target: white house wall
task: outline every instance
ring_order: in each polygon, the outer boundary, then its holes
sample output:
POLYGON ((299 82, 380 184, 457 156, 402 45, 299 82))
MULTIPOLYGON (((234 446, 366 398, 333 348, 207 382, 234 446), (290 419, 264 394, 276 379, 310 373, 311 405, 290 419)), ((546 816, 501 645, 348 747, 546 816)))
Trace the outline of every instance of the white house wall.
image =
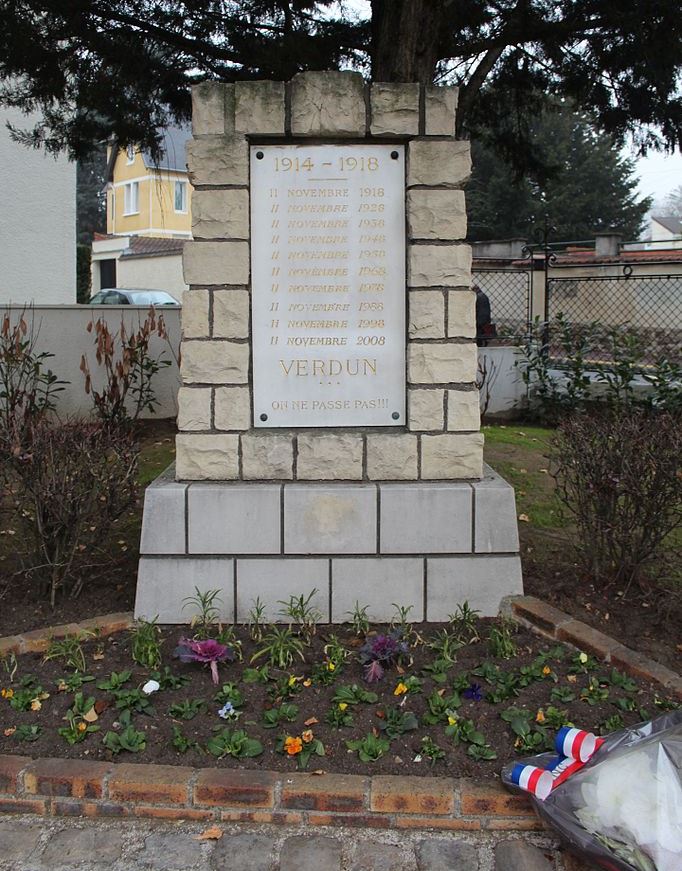
POLYGON ((40 150, 31 149, 13 142, 6 127, 7 121, 20 128, 30 126, 34 120, 13 109, 1 109, 0 114, 0 249, 2 253, 2 267, 0 271, 0 304, 34 302, 42 304, 67 304, 76 302, 76 165, 62 156, 55 158, 40 150))

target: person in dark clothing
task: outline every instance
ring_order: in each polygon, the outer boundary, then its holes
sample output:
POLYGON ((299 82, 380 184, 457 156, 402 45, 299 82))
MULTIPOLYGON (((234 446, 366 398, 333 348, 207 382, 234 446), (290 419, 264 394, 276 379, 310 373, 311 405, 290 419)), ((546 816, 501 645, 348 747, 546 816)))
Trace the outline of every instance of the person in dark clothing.
POLYGON ((472 287, 476 294, 476 340, 478 346, 487 346, 489 338, 494 338, 496 334, 495 326, 491 320, 491 307, 489 297, 477 286, 472 287))

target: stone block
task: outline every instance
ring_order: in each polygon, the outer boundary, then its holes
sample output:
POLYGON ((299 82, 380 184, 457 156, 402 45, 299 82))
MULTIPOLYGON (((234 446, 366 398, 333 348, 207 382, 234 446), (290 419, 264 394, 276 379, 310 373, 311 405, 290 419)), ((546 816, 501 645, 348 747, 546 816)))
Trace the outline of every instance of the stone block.
POLYGON ((477 846, 461 841, 430 837, 426 840, 422 840, 416 845, 415 852, 417 864, 417 871, 478 871, 480 866, 477 846))
POLYGON ((184 291, 181 315, 182 334, 184 338, 207 338, 209 334, 209 292, 204 289, 188 289, 184 291))
POLYGON ((149 620, 158 617, 160 623, 189 623, 192 615, 189 609, 184 608, 186 598, 195 594, 195 588, 204 591, 218 589, 220 600, 218 604, 221 620, 234 622, 233 559, 189 558, 168 559, 151 557, 142 557, 139 564, 135 608, 135 617, 149 620))
POLYGON ((543 853, 540 849, 522 840, 506 840, 498 843, 495 848, 495 871, 553 871, 554 865, 543 853))
POLYGON ((370 128, 372 135, 394 134, 399 135, 417 135, 419 130, 419 85, 415 83, 386 83, 376 82, 371 84, 371 121, 370 128))
POLYGON ((388 433, 386 434, 367 434, 367 474, 370 480, 418 480, 418 451, 417 436, 401 433, 388 433))
POLYGON ((422 463, 421 474, 423 479, 439 480, 478 479, 482 477, 483 454, 483 435, 479 433, 463 434, 450 433, 439 435, 422 435, 422 463))
POLYGON ((212 285, 219 284, 246 285, 249 280, 249 244, 245 241, 186 241, 183 250, 183 274, 185 283, 191 285, 212 285))
POLYGON ((427 559, 427 621, 446 621, 456 608, 466 600, 472 608, 480 611, 483 616, 497 616, 503 597, 522 593, 522 582, 520 558, 516 555, 500 556, 488 556, 436 557, 427 559))
POLYGON ((459 337, 471 338, 476 337, 475 291, 466 289, 448 291, 448 317, 447 321, 448 337, 452 338, 459 337))
POLYGON ((458 88, 454 86, 436 86, 425 88, 425 129, 426 135, 440 135, 455 136, 455 131, 456 112, 458 100, 458 88))
POLYGON ((180 433, 176 438, 176 472, 178 480, 229 480, 239 478, 239 436, 224 434, 202 434, 180 433))
POLYGON ((442 431, 444 427, 444 389, 426 389, 408 388, 407 394, 408 402, 408 428, 413 431, 442 431))
POLYGON ((475 528, 474 549, 476 553, 517 553, 519 549, 518 526, 514 488, 486 465, 484 478, 474 484, 475 528))
POLYGON ((293 479, 293 441, 290 436, 255 432, 243 435, 241 439, 243 477, 248 480, 293 479))
POLYGON ((471 383, 475 380, 477 368, 477 349, 475 344, 444 343, 444 344, 412 342, 408 344, 408 379, 411 384, 471 383))
POLYGON ((405 853, 401 846, 378 842, 374 839, 369 841, 357 841, 353 853, 353 861, 349 871, 412 871, 413 867, 412 856, 407 859, 405 853))
MULTIPOLYGON (((87 867, 100 871, 117 863, 121 855, 123 843, 119 833, 114 831, 100 828, 78 828, 73 826, 56 831, 50 831, 46 845, 41 855, 39 868, 48 868, 52 871, 70 871, 78 867, 87 867)), ((35 858, 28 867, 35 868, 35 858)))
POLYGON ((271 871, 276 867, 273 858, 276 845, 275 837, 245 831, 237 834, 227 834, 216 841, 213 849, 211 868, 218 870, 232 868, 242 871, 271 871))
POLYGON ((471 432, 480 430, 480 410, 478 390, 448 390, 447 417, 447 431, 471 432))
POLYGON ((178 411, 177 422, 179 431, 205 431, 211 429, 211 388, 195 388, 181 387, 178 392, 178 411))
POLYGON ((329 622, 329 561, 325 559, 282 559, 237 559, 237 621, 246 621, 257 597, 266 604, 263 619, 272 622, 282 622, 288 620, 281 613, 283 606, 279 603, 288 601, 291 596, 308 596, 313 590, 317 590, 310 603, 321 613, 323 622, 329 622))
POLYGON ((144 492, 144 511, 142 517, 142 532, 140 540, 140 553, 185 553, 185 497, 188 486, 172 480, 164 474, 159 477, 144 492))
POLYGON ((147 836, 144 841, 144 848, 136 855, 135 860, 138 868, 149 869, 156 871, 185 871, 192 868, 198 868, 203 865, 202 846, 201 842, 188 838, 184 832, 160 831, 147 836))
POLYGON ((281 551, 280 523, 281 491, 279 485, 239 484, 193 484, 188 490, 188 553, 193 554, 275 554, 281 551))
POLYGON ((407 558, 368 557, 364 558, 332 559, 332 623, 348 622, 357 601, 361 607, 368 606, 368 616, 371 621, 389 622, 395 613, 394 603, 404 607, 411 606, 410 619, 418 621, 423 620, 424 568, 421 558, 407 558))
POLYGON ((360 434, 311 433, 298 435, 297 478, 301 480, 356 480, 362 478, 363 455, 363 440, 360 434))
POLYGON ((471 487, 467 484, 427 484, 419 483, 410 485, 389 484, 381 486, 380 553, 385 554, 407 553, 420 555, 435 553, 472 553, 472 517, 473 495, 471 487))
POLYGON ((215 290, 213 294, 213 338, 248 338, 250 321, 250 295, 247 289, 231 289, 229 290, 215 290))
POLYGON ((409 308, 408 335, 411 339, 422 338, 443 338, 445 334, 445 302, 443 292, 438 290, 409 291, 409 308))
POLYGON ((194 239, 249 239, 249 195, 247 189, 203 190, 194 191, 192 198, 192 231, 194 239))
POLYGON ((244 137, 216 136, 212 137, 189 140, 186 149, 190 183, 196 188, 203 186, 238 185, 249 185, 248 143, 244 137))
POLYGON ((466 141, 417 139, 408 144, 408 163, 407 186, 418 185, 456 187, 462 186, 469 176, 471 171, 470 144, 466 141))
POLYGON ((411 239, 459 240, 466 238, 467 220, 464 191, 458 190, 423 189, 410 189, 407 194, 407 209, 408 231, 411 239))
POLYGON ((292 81, 291 114, 291 127, 293 135, 314 136, 326 135, 345 136, 365 136, 366 112, 364 93, 364 82, 361 74, 352 72, 322 71, 298 73, 292 81))
POLYGON ((214 427, 219 430, 248 430, 251 426, 251 416, 250 391, 248 387, 220 387, 215 389, 214 412, 214 427))
POLYGON ((408 283, 409 287, 460 286, 468 286, 471 281, 471 247, 465 244, 441 245, 413 245, 409 245, 408 262, 408 283))
POLYGON ((231 131, 233 119, 229 110, 233 109, 234 85, 221 82, 207 81, 192 86, 192 131, 194 136, 211 135, 222 135, 231 131))
POLYGON ((210 383, 239 384, 248 383, 249 355, 249 343, 239 343, 222 340, 218 341, 189 341, 183 342, 182 351, 181 372, 183 383, 188 384, 194 383, 203 384, 210 383))
POLYGON ((340 871, 342 859, 342 844, 339 839, 313 834, 289 836, 284 842, 281 849, 279 871, 340 871))
POLYGON ((289 554, 360 554, 377 552, 377 491, 375 485, 293 485, 284 485, 284 553, 289 554))
POLYGON ((283 135, 285 131, 285 87, 284 82, 264 80, 257 81, 240 81, 235 84, 235 129, 237 133, 283 135))

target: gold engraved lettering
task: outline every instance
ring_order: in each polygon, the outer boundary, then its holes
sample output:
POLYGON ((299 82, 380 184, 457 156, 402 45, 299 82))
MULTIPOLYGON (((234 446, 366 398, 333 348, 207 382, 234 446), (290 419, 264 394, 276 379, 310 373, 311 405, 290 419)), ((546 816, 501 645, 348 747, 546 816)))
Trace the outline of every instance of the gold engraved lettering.
POLYGON ((279 363, 286 376, 292 374, 297 377, 306 377, 314 375, 322 375, 328 377, 337 376, 343 373, 353 376, 376 376, 378 367, 376 358, 347 358, 343 360, 336 359, 322 360, 309 360, 304 357, 287 361, 280 359, 279 363))

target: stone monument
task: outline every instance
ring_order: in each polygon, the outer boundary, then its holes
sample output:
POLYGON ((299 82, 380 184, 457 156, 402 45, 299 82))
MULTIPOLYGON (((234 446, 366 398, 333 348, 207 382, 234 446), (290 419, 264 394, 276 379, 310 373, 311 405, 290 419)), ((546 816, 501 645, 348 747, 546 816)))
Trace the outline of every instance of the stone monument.
POLYGON ((486 615, 496 614, 502 597, 522 591, 514 490, 483 463, 476 373, 475 306, 462 186, 470 173, 469 144, 454 139, 457 88, 366 82, 352 71, 299 73, 290 83, 264 81, 202 84, 193 89, 193 137, 187 154, 193 193, 193 238, 184 249, 185 294, 176 465, 148 488, 145 501, 135 615, 184 623, 183 602, 195 590, 219 589, 225 620, 245 621, 257 596, 266 606, 265 617, 276 620, 281 600, 316 590, 314 603, 326 621, 343 622, 359 601, 373 620, 389 620, 396 604, 412 607, 410 619, 444 621, 464 599, 486 615))

